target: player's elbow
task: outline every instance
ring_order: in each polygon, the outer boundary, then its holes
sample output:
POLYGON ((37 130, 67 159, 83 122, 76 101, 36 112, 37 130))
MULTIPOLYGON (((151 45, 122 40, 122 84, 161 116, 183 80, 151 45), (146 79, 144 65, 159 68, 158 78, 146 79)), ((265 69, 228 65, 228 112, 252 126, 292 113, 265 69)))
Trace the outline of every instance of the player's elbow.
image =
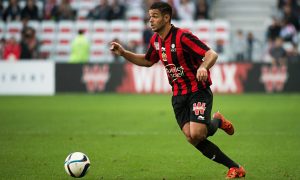
POLYGON ((212 50, 211 55, 213 58, 212 59, 216 62, 218 58, 218 54, 214 51, 213 52, 212 50))
POLYGON ((146 63, 145 67, 151 67, 153 65, 147 64, 146 63))
POLYGON ((144 65, 146 67, 151 67, 154 63, 150 61, 146 61, 144 65))

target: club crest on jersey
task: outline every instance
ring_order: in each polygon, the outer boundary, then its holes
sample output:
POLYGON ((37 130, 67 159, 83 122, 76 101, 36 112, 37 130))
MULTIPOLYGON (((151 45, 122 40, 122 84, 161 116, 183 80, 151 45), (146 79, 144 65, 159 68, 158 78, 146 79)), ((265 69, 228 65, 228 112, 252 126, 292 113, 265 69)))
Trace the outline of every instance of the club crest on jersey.
POLYGON ((176 49, 175 44, 171 44, 171 52, 176 52, 176 49))
POLYGON ((159 50, 159 43, 158 42, 154 42, 155 49, 158 50, 159 50))
POLYGON ((167 56, 165 52, 162 52, 162 59, 163 61, 167 61, 167 56))
POLYGON ((162 59, 163 61, 167 61, 167 56, 165 47, 161 47, 162 55, 161 53, 162 59))

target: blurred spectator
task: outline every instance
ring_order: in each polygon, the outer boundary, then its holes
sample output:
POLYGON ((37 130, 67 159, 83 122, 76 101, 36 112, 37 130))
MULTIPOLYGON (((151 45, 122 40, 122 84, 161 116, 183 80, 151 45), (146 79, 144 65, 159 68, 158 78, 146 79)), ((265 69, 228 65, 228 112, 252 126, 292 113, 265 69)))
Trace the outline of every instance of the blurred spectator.
POLYGON ((127 47, 128 50, 133 52, 137 52, 139 46, 137 41, 129 41, 127 47))
POLYGON ((4 13, 4 8, 2 0, 0 0, 0 17, 3 17, 4 13))
POLYGON ((4 59, 3 58, 3 50, 4 52, 5 40, 6 42, 5 38, 1 38, 0 43, 0 60, 4 59))
MULTIPOLYGON (((124 58, 121 56, 119 56, 113 53, 112 56, 113 54, 113 62, 117 62, 121 63, 125 62, 124 58)), ((115 38, 111 41, 116 42, 120 44, 124 45, 125 48, 125 45, 121 42, 120 41, 118 38, 115 38)))
POLYGON ((278 37, 279 38, 276 38, 274 46, 273 45, 270 49, 270 55, 272 59, 272 64, 275 65, 285 65, 286 63, 287 54, 284 48, 283 47, 283 42, 282 38, 278 37))
POLYGON ((295 44, 298 42, 297 32, 296 29, 292 23, 290 23, 286 18, 283 22, 283 25, 280 32, 280 36, 284 41, 291 42, 295 44))
POLYGON ((27 17, 31 20, 39 20, 39 16, 38 11, 39 11, 35 0, 27 0, 26 2, 26 6, 22 9, 21 14, 21 19, 25 19, 23 18, 27 17))
POLYGON ((209 11, 208 7, 209 8, 206 0, 198 0, 196 4, 196 7, 195 20, 202 19, 209 19, 209 11))
POLYGON ((39 52, 40 44, 36 36, 36 33, 34 29, 30 27, 26 26, 24 30, 23 28, 24 34, 22 35, 21 46, 21 54, 20 59, 27 59, 25 60, 32 59, 37 59, 41 56, 39 56, 39 52))
POLYGON ((179 19, 177 9, 177 5, 175 4, 175 0, 167 0, 167 4, 168 2, 172 7, 172 19, 174 20, 178 20, 179 19))
MULTIPOLYGON (((22 23, 21 38, 21 44, 20 42, 22 48, 22 42, 25 38, 25 36, 27 32, 27 30, 31 28, 31 27, 28 26, 29 18, 28 16, 27 16, 22 19, 22 23)), ((21 56, 22 58, 22 53, 21 56)))
POLYGON ((177 11, 178 11, 178 15, 180 20, 193 20, 195 15, 195 3, 194 5, 193 1, 189 0, 180 0, 180 3, 179 3, 177 11))
POLYGON ((223 54, 224 52, 224 40, 222 39, 217 39, 216 42, 216 52, 220 54, 223 54))
POLYGON ((235 56, 235 60, 238 61, 244 61, 245 59, 245 55, 247 44, 246 45, 246 40, 243 34, 242 30, 237 30, 235 37, 234 35, 233 44, 233 49, 235 56))
POLYGON ((79 30, 78 33, 77 37, 73 40, 71 47, 71 50, 70 63, 84 63, 88 62, 90 53, 90 44, 88 40, 85 36, 84 34, 84 30, 79 30))
POLYGON ((21 52, 21 50, 20 46, 14 37, 10 37, 6 42, 4 46, 3 53, 3 59, 6 60, 10 61, 19 60, 21 52))
POLYGON ((282 19, 285 20, 286 20, 290 23, 293 24, 298 31, 300 30, 298 15, 297 13, 299 12, 295 11, 297 12, 292 11, 292 7, 288 5, 285 5, 283 8, 283 15, 282 19))
POLYGON ((110 18, 111 8, 108 3, 108 0, 100 0, 99 6, 98 4, 93 10, 92 8, 88 14, 87 19, 94 20, 110 20, 110 18))
POLYGON ((112 0, 111 5, 110 20, 123 19, 125 19, 125 15, 126 9, 123 3, 120 3, 120 0, 112 0))
POLYGON ((9 0, 9 4, 7 8, 5 10, 3 16, 3 20, 6 21, 17 21, 21 19, 21 10, 18 4, 18 1, 16 0, 9 0))
POLYGON ((287 51, 287 58, 288 62, 295 63, 299 63, 300 61, 300 55, 298 51, 298 49, 296 45, 293 45, 291 50, 287 51))
POLYGON ((139 6, 140 8, 141 6, 143 10, 144 8, 145 13, 148 14, 148 11, 153 3, 155 2, 159 2, 160 0, 125 0, 127 5, 127 6, 131 8, 130 3, 130 1, 140 1, 139 6))
POLYGON ((274 42, 276 38, 280 36, 281 26, 280 21, 275 17, 273 17, 272 20, 272 24, 268 27, 267 32, 267 40, 273 42, 274 42))
POLYGON ((256 40, 254 37, 254 36, 252 32, 248 32, 246 42, 247 40, 246 53, 246 59, 251 62, 253 59, 253 53, 256 40))
POLYGON ((284 6, 288 4, 289 5, 293 6, 297 6, 297 0, 278 0, 277 3, 277 8, 279 9, 283 9, 284 6))
POLYGON ((146 18, 144 21, 143 37, 143 46, 144 52, 146 52, 148 48, 148 45, 153 34, 153 32, 150 28, 149 23, 148 25, 148 21, 146 18))
MULTIPOLYGON (((268 27, 267 32, 268 45, 271 47, 268 52, 272 60, 273 64, 286 64, 288 56, 291 56, 291 59, 298 59, 297 45, 299 41, 298 33, 300 29, 300 16, 299 0, 277 0, 277 7, 279 12, 276 17, 273 17, 273 23, 268 27)), ((267 55, 265 60, 269 59, 267 55)))
POLYGON ((52 11, 53 9, 56 5, 56 0, 45 0, 44 8, 43 13, 43 19, 48 20, 52 19, 52 11))
POLYGON ((277 6, 279 10, 283 10, 284 6, 286 5, 290 6, 293 10, 295 13, 299 8, 299 6, 297 0, 278 0, 277 6))
POLYGON ((124 2, 127 7, 134 8, 139 8, 141 7, 146 3, 142 1, 144 0, 124 0, 124 2))
POLYGON ((51 15, 53 19, 57 21, 64 20, 74 20, 75 18, 76 13, 75 12, 72 8, 69 1, 71 0, 61 0, 61 3, 57 5, 55 5, 51 12, 51 15))

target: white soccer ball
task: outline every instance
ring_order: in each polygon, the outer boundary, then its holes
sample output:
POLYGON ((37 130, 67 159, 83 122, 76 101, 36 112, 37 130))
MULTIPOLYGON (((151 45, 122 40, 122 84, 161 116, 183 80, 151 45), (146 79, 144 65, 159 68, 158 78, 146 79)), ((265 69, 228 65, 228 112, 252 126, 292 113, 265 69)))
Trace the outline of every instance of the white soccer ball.
POLYGON ((83 153, 79 152, 76 152, 69 154, 66 159, 64 165, 65 170, 70 176, 78 178, 81 177, 85 176, 90 166, 90 161, 88 157, 83 153))

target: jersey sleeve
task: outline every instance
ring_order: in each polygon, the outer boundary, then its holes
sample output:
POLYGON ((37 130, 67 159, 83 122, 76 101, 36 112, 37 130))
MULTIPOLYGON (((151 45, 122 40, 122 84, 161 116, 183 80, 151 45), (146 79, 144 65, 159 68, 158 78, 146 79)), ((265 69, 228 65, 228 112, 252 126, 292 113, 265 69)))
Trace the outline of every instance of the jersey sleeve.
POLYGON ((182 46, 184 50, 196 57, 204 57, 206 52, 211 49, 208 46, 200 40, 194 35, 190 33, 186 32, 185 34, 184 32, 181 38, 182 46))
POLYGON ((145 56, 146 61, 147 60, 155 63, 159 61, 160 59, 159 55, 156 49, 154 44, 155 42, 155 35, 153 35, 150 41, 147 52, 145 56))

